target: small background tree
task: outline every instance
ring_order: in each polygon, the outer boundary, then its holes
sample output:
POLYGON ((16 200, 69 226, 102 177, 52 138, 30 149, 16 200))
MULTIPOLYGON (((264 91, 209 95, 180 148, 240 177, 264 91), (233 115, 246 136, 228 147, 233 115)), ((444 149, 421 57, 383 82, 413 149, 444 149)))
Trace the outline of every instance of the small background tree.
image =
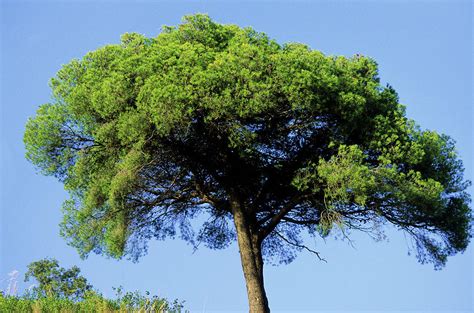
POLYGON ((279 44, 253 29, 215 23, 205 15, 185 16, 184 23, 176 27, 165 27, 157 38, 146 38, 138 34, 124 34, 121 44, 105 46, 65 65, 51 81, 53 102, 41 106, 36 116, 28 121, 25 134, 27 157, 47 175, 53 175, 63 182, 72 197, 63 205, 64 217, 60 232, 83 257, 93 252, 119 258, 126 254, 135 260, 146 251, 148 240, 179 236, 191 243, 204 242, 209 248, 222 249, 237 238, 252 313, 269 311, 264 288, 263 269, 264 260, 285 263, 291 262, 305 246, 301 234, 327 237, 335 228, 342 231, 359 230, 380 236, 384 223, 391 223, 413 237, 420 262, 431 262, 438 268, 444 265, 448 256, 465 250, 469 242, 472 217, 461 162, 457 157, 453 141, 447 136, 424 130, 408 119, 395 91, 389 86, 380 86, 375 60, 358 55, 351 58, 327 56, 302 44, 279 44), (201 214, 208 218, 196 232, 190 221, 201 214))
POLYGON ((92 291, 92 286, 88 283, 86 278, 80 275, 80 270, 77 266, 67 269, 60 267, 57 260, 45 258, 41 260, 33 262, 28 265, 28 270, 25 275, 25 281, 29 281, 31 277, 37 281, 38 285, 33 287, 32 291, 35 296, 65 298, 73 300, 79 300, 83 299, 87 291, 92 291))

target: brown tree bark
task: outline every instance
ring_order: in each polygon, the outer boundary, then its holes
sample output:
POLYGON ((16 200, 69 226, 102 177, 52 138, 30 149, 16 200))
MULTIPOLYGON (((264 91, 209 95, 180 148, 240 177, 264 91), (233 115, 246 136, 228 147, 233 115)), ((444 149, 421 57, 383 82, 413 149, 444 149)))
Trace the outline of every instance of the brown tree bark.
POLYGON ((249 309, 250 313, 266 313, 270 312, 264 287, 263 268, 263 262, 261 250, 261 243, 258 239, 256 232, 253 232, 245 212, 237 200, 232 200, 232 209, 241 259, 241 262, 246 283, 249 305, 249 309))

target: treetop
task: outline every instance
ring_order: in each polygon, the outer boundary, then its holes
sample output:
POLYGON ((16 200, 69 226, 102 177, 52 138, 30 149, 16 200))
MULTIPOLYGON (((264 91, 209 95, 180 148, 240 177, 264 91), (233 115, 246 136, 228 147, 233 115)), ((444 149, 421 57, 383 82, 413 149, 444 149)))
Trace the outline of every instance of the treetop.
POLYGON ((128 254, 133 258, 145 253, 147 239, 179 236, 195 245, 200 241, 212 248, 224 248, 236 237, 231 224, 233 199, 241 203, 253 231, 262 242, 264 255, 280 262, 290 262, 302 247, 302 231, 325 236, 335 227, 380 234, 382 224, 390 223, 410 234, 414 240, 420 261, 443 265, 447 257, 466 248, 471 235, 472 214, 469 207, 470 197, 466 191, 469 182, 463 178, 463 168, 451 137, 421 128, 407 117, 394 89, 380 84, 376 61, 366 56, 328 56, 303 44, 295 43, 281 44, 250 28, 218 24, 205 15, 187 15, 177 27, 165 26, 158 36, 150 38, 134 33, 123 34, 120 43, 102 47, 64 65, 50 83, 52 94, 51 102, 41 106, 27 124, 24 138, 28 159, 45 174, 57 176, 71 195, 63 206, 64 218, 61 228, 62 235, 84 256, 92 251, 118 257, 128 254), (202 213, 209 218, 196 233, 190 221, 202 213))

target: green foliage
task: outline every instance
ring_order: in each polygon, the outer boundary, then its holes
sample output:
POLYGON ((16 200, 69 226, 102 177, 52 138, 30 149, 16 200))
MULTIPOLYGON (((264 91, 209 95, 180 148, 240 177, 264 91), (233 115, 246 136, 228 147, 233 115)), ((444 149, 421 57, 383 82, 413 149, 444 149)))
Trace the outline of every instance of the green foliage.
POLYGON ((105 298, 101 295, 93 291, 88 291, 80 301, 75 301, 65 298, 51 297, 7 296, 0 293, 0 310, 3 312, 43 312, 47 313, 68 312, 93 313, 91 312, 110 313, 115 312, 119 313, 132 312, 150 312, 171 313, 188 312, 183 309, 183 305, 176 300, 171 303, 166 300, 156 296, 150 297, 144 296, 136 292, 132 293, 128 292, 123 296, 113 300, 105 298))
POLYGON ((231 193, 238 196, 255 233, 264 233, 263 250, 267 257, 280 257, 283 262, 292 261, 295 250, 301 250, 300 232, 306 230, 313 234, 328 235, 334 223, 343 228, 379 233, 381 224, 388 222, 411 234, 416 242, 420 262, 431 261, 437 266, 444 265, 447 256, 465 250, 470 239, 472 218, 462 164, 457 156, 453 141, 447 136, 420 129, 414 121, 408 119, 395 91, 380 84, 376 61, 364 56, 344 57, 327 56, 302 44, 279 44, 253 29, 215 23, 207 15, 186 16, 181 25, 165 28, 155 39, 136 34, 124 34, 120 44, 105 46, 65 65, 51 81, 52 103, 41 106, 36 115, 28 121, 24 138, 28 159, 46 174, 57 176, 72 196, 63 205, 62 235, 85 257, 92 251, 116 257, 127 255, 136 258, 146 251, 147 239, 180 236, 194 244, 196 239, 214 248, 222 248, 235 238, 234 229, 228 226, 232 213, 229 205, 231 193), (196 235, 189 220, 203 211, 211 217, 196 235), (280 219, 278 225, 271 224, 275 218, 280 219))
POLYGON ((90 291, 92 287, 83 276, 79 276, 80 270, 76 265, 69 269, 65 269, 59 266, 58 261, 54 259, 43 259, 38 261, 33 262, 28 265, 28 270, 25 275, 25 281, 27 281, 31 278, 33 278, 37 281, 39 285, 33 289, 33 294, 42 297, 46 296, 51 297, 65 298, 73 300, 82 299, 88 291, 90 291))
POLYGON ((25 282, 34 277, 39 286, 30 289, 22 296, 5 295, 0 291, 0 312, 82 312, 86 313, 93 312, 177 312, 183 312, 183 302, 176 300, 172 302, 155 295, 151 297, 149 291, 144 295, 137 291, 124 293, 122 287, 114 288, 116 295, 116 299, 108 299, 102 296, 99 292, 95 291, 85 278, 79 275, 80 270, 77 266, 67 269, 60 267, 56 259, 43 259, 29 264, 27 273, 25 275, 25 282))

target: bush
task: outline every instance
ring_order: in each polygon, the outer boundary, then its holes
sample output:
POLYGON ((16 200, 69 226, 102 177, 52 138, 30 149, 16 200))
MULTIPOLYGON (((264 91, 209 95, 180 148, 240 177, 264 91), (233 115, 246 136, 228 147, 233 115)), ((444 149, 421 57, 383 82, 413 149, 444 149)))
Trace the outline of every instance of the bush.
MULTIPOLYGON (((101 312, 183 312, 183 302, 176 300, 172 302, 157 296, 150 296, 148 290, 144 296, 139 291, 123 293, 123 287, 113 288, 117 295, 116 299, 108 299, 104 297, 89 284, 86 278, 80 275, 80 270, 77 266, 67 269, 60 267, 58 260, 45 258, 28 264, 28 272, 24 275, 27 282, 32 277, 39 285, 29 290, 22 296, 13 295, 10 286, 6 295, 0 290, 0 312, 34 312, 57 313, 82 312, 86 313, 101 312)), ((16 285, 16 276, 18 272, 14 270, 15 274, 10 280, 10 284, 16 285)))
POLYGON ((70 299, 50 296, 34 297, 27 294, 22 297, 5 295, 0 292, 0 312, 33 312, 55 313, 84 312, 82 313, 105 312, 109 313, 116 312, 186 312, 183 309, 183 303, 176 300, 172 302, 157 296, 148 297, 149 293, 145 296, 137 292, 128 292, 121 296, 121 288, 117 288, 118 299, 110 299, 104 298, 101 294, 94 291, 88 291, 82 300, 78 301, 74 301, 70 299))

